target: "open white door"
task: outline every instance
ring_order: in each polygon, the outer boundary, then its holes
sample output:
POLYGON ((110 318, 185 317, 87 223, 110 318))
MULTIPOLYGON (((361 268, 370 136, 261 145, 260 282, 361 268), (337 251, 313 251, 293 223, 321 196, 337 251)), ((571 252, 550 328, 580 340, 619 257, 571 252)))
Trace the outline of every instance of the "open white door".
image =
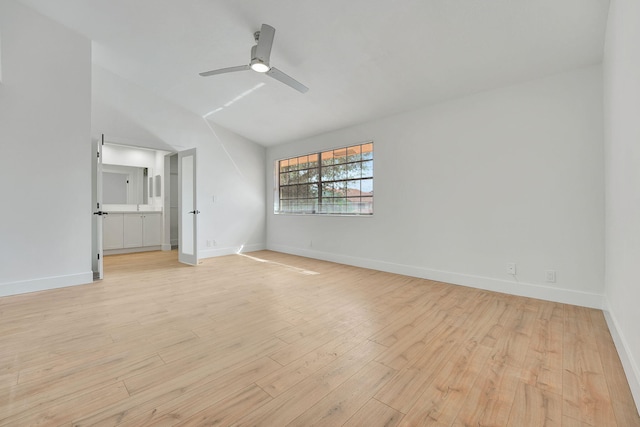
POLYGON ((92 270, 94 274, 94 279, 103 279, 103 216, 108 214, 102 211, 103 200, 102 199, 102 148, 104 144, 104 135, 102 135, 99 141, 94 141, 94 166, 93 170, 94 176, 94 187, 93 191, 95 196, 94 203, 95 209, 93 213, 93 232, 92 265, 92 270))
POLYGON ((191 149, 178 153, 178 171, 179 191, 178 195, 179 203, 178 213, 179 231, 179 261, 187 264, 194 265, 198 265, 197 240, 197 223, 199 211, 197 209, 196 186, 196 149, 191 149))

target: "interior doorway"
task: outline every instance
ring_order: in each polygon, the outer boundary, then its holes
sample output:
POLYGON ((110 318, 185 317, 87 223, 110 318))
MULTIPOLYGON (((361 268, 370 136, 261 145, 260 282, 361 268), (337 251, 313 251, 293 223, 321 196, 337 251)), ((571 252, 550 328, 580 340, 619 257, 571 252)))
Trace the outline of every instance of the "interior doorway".
MULTIPOLYGON (((175 250, 176 256, 181 262, 193 265, 198 265, 197 227, 199 211, 197 207, 196 176, 196 149, 177 152, 171 152, 105 142, 102 154, 97 154, 104 163, 127 178, 112 180, 112 186, 125 185, 133 188, 122 189, 116 194, 127 194, 126 198, 115 199, 109 204, 105 199, 100 205, 104 215, 94 221, 92 249, 94 258, 100 259, 106 255, 131 253, 158 250, 168 251, 175 250), (142 178, 135 180, 136 174, 123 174, 136 167, 143 168, 142 178), (131 201, 129 196, 136 193, 133 187, 142 189, 141 198, 131 201), (105 146, 113 146, 111 156, 105 146), (103 230, 99 230, 97 224, 103 225, 103 230), (137 154, 129 157, 131 153, 137 154), (137 164, 141 162, 149 164, 137 164)), ((93 170, 93 184, 94 201, 104 189, 103 170, 96 166, 93 170)), ((103 271, 95 261, 93 267, 95 278, 102 277, 103 271)))
POLYGON ((193 265, 198 265, 198 245, 197 241, 198 219, 200 212, 197 207, 197 188, 196 184, 197 168, 197 153, 195 148, 178 152, 178 240, 179 238, 178 251, 179 261, 186 264, 193 265))
POLYGON ((169 185, 165 180, 164 161, 170 151, 114 142, 103 136, 93 141, 95 149, 92 158, 92 198, 94 215, 92 235, 92 248, 94 279, 102 278, 105 273, 102 267, 103 256, 139 252, 164 250, 164 220, 165 212, 164 199, 168 193, 169 185))

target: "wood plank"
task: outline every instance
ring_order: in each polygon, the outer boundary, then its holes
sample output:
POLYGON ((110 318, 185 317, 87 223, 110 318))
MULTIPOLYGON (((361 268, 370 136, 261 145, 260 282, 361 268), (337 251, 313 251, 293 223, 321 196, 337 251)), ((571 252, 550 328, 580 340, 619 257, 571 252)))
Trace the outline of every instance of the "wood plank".
MULTIPOLYGON (((142 425, 164 425, 184 421, 192 417, 208 415, 213 410, 218 410, 229 402, 229 396, 235 402, 242 395, 249 391, 249 395, 244 397, 250 400, 255 398, 262 402, 271 399, 264 391, 255 386, 255 381, 281 367, 274 360, 263 358, 223 372, 221 376, 204 378, 189 383, 181 388, 179 384, 172 384, 151 390, 145 394, 148 400, 144 405, 136 405, 128 408, 126 419, 118 418, 118 425, 135 427, 142 425), (177 389, 181 393, 166 399, 160 394, 162 390, 177 389)), ((122 408, 118 408, 116 413, 120 413, 122 408)))
POLYGON ((271 400, 271 397, 263 390, 256 385, 252 385, 236 393, 231 393, 222 401, 212 405, 180 423, 176 424, 174 420, 169 419, 150 424, 150 426, 191 426, 196 427, 205 426, 227 426, 245 414, 248 408, 255 408, 260 406, 271 400))
POLYGON ((563 375, 563 415, 579 420, 590 425, 604 427, 617 425, 609 393, 595 339, 586 329, 581 327, 579 330, 580 336, 570 332, 565 334, 563 364, 564 368, 563 375))
POLYGON ((507 425, 508 420, 519 381, 520 370, 512 366, 504 360, 495 360, 489 359, 479 374, 463 406, 451 426, 458 427, 474 425, 499 426, 507 425))
POLYGON ((531 340, 523 365, 522 376, 525 382, 538 388, 558 394, 562 394, 562 374, 563 340, 564 326, 560 304, 542 304, 537 318, 534 322, 531 340))
POLYGON ((178 264, 176 252, 155 252, 105 257, 105 279, 93 284, 0 298, 0 426, 29 425, 177 425, 285 425, 289 424, 466 426, 471 425, 539 425, 640 427, 640 419, 602 311, 536 300, 261 250, 248 256, 236 255, 206 259, 197 268, 178 264))
POLYGON ((50 377, 42 381, 37 380, 11 387, 5 390, 0 390, 0 421, 21 412, 23 417, 33 411, 40 411, 42 407, 48 407, 59 401, 72 401, 71 397, 77 396, 96 388, 102 388, 121 381, 128 376, 134 376, 164 365, 158 356, 130 360, 124 354, 116 358, 108 360, 98 369, 84 369, 68 373, 66 372, 50 377))
POLYGON ((449 359, 459 350, 460 344, 456 343, 455 339, 449 339, 455 334, 461 338, 463 330, 448 326, 450 333, 439 337, 427 347, 423 349, 419 359, 412 364, 400 370, 394 378, 375 395, 376 399, 401 412, 406 413, 416 402, 446 364, 449 359))
POLYGON ((384 404, 375 399, 370 399, 367 403, 350 418, 342 427, 394 427, 399 425, 403 417, 403 414, 384 404))
POLYGON ((529 384, 524 383, 520 383, 517 389, 507 426, 512 427, 533 426, 558 427, 562 426, 562 400, 561 396, 549 391, 541 390, 529 384))
POLYGON ((129 396, 125 386, 122 382, 117 382, 103 387, 71 394, 59 399, 44 401, 35 408, 32 407, 28 412, 15 412, 12 416, 2 419, 1 425, 29 426, 44 425, 56 426, 70 423, 77 417, 83 414, 103 407, 109 405, 126 400, 129 396))
POLYGON ((413 406, 407 409, 406 405, 400 407, 408 414, 403 418, 401 425, 409 426, 422 425, 437 425, 448 426, 452 424, 468 397, 475 382, 486 362, 491 352, 490 348, 480 345, 474 340, 469 340, 448 357, 442 369, 438 369, 435 375, 422 394, 415 399, 406 399, 407 403, 414 402, 413 406))
POLYGON ((623 368, 602 312, 594 310, 590 312, 596 342, 602 364, 604 377, 608 387, 612 404, 614 414, 618 425, 634 427, 640 427, 640 416, 636 410, 634 401, 633 401, 629 385, 624 374, 623 368))
POLYGON ((287 425, 292 427, 321 426, 331 426, 342 425, 369 401, 372 397, 394 374, 395 370, 376 362, 369 362, 363 368, 309 409, 287 425))
POLYGON ((226 370, 236 366, 240 363, 245 363, 262 358, 264 354, 275 351, 284 344, 276 338, 267 337, 264 341, 246 344, 239 340, 235 352, 226 347, 216 352, 200 352, 164 365, 140 375, 125 379, 125 383, 130 394, 134 395, 156 387, 165 387, 168 381, 174 381, 180 384, 187 384, 193 381, 198 381, 204 378, 214 378, 226 370))
POLYGON ((249 414, 238 421, 238 425, 271 426, 283 426, 289 423, 306 411, 360 370, 386 348, 374 342, 366 341, 328 365, 273 399, 266 404, 252 411, 250 410, 249 414))
POLYGON ((364 343, 371 334, 372 331, 365 325, 359 325, 305 355, 272 373, 255 382, 272 396, 275 397, 287 390, 291 387, 303 380, 355 347, 364 343))
POLYGON ((423 355, 427 352, 431 353, 433 347, 443 349, 449 347, 450 343, 462 338, 466 331, 443 322, 439 322, 429 319, 422 323, 376 359, 377 361, 395 369, 399 370, 407 366, 412 366, 412 362, 419 359, 424 359, 423 355))

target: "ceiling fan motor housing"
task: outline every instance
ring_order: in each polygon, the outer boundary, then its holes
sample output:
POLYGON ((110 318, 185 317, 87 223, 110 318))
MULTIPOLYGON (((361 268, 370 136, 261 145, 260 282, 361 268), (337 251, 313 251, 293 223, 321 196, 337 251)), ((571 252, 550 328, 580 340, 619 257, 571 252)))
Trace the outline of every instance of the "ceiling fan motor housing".
MULTIPOLYGON (((254 45, 251 49, 251 60, 249 65, 254 71, 261 72, 265 72, 269 71, 270 67, 268 63, 266 63, 256 55, 257 45, 254 45)), ((260 34, 257 31, 256 34, 260 34)))

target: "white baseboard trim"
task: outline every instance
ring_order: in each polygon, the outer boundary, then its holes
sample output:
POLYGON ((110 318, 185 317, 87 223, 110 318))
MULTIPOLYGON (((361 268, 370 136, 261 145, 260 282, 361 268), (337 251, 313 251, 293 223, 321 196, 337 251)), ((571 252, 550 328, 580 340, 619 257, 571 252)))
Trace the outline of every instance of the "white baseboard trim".
POLYGON ((164 251, 170 251, 172 249, 172 245, 170 244, 162 244, 161 246, 161 250, 164 251))
POLYGON ((236 247, 214 248, 203 250, 198 250, 198 255, 199 259, 202 259, 216 257, 230 255, 240 253, 244 253, 262 250, 266 250, 266 246, 263 242, 258 244, 249 244, 236 247))
POLYGON ((105 256, 109 255, 126 254, 142 252, 156 251, 161 250, 162 246, 160 244, 155 246, 136 247, 130 248, 114 249, 104 250, 103 252, 105 256))
POLYGON ((613 340, 620 359, 636 405, 636 409, 640 415, 640 367, 629 349, 628 342, 619 327, 619 324, 614 314, 611 312, 609 304, 605 297, 603 312, 613 340))
POLYGON ((21 281, 4 283, 0 284, 0 297, 48 290, 71 286, 93 283, 93 271, 61 276, 48 277, 21 281))
POLYGON ((377 260, 349 256, 275 244, 267 244, 267 249, 312 258, 393 273, 487 290, 514 295, 599 309, 603 309, 603 296, 599 294, 546 286, 465 274, 432 269, 416 266, 393 263, 377 260))

